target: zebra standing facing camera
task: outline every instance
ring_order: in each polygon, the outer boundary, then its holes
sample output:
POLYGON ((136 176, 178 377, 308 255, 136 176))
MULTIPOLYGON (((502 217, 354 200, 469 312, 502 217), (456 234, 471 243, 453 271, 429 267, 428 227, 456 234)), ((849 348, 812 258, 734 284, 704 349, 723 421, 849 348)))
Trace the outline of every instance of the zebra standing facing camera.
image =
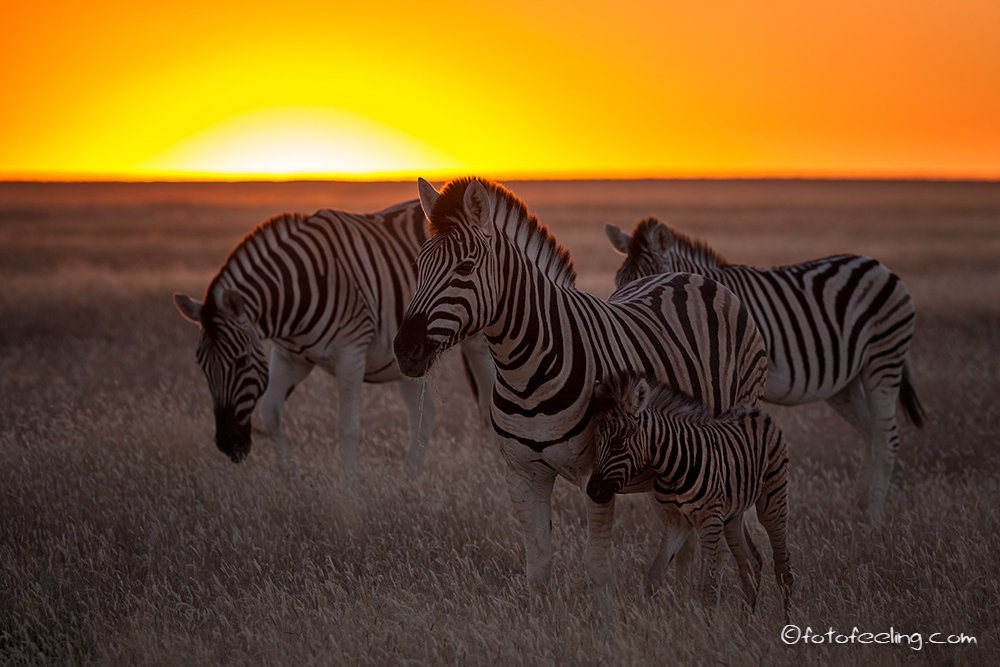
MULTIPOLYGON (((618 290, 605 301, 575 288, 576 272, 570 255, 519 198, 498 183, 467 178, 449 181, 440 193, 424 180, 419 181, 419 195, 433 232, 418 255, 418 284, 394 343, 400 370, 411 377, 422 377, 445 350, 473 335, 484 332, 498 370, 490 417, 507 466, 510 496, 524 536, 527 575, 532 601, 544 598, 552 567, 551 496, 557 475, 584 489, 594 454, 590 401, 595 381, 624 369, 639 368, 699 398, 712 412, 723 412, 734 404, 759 402, 765 382, 766 352, 751 317, 732 292, 715 281, 689 273, 651 277, 618 290)), ((588 503, 588 574, 604 591, 612 573, 610 553, 614 506, 588 503)), ((629 491, 650 491, 648 476, 630 486, 629 491)))

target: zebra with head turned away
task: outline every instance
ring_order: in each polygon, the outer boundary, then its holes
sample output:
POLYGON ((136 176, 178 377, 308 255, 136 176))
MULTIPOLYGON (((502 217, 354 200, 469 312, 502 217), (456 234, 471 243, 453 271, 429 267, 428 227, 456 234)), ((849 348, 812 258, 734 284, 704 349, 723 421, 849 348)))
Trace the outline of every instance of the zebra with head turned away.
MULTIPOLYGON (((174 294, 175 304, 184 317, 200 325, 201 333, 196 357, 208 380, 215 410, 217 447, 236 463, 246 458, 251 446, 251 415, 259 398, 261 424, 283 471, 293 471, 296 467, 285 442, 281 421, 282 406, 292 391, 317 365, 337 378, 339 404, 337 431, 344 469, 354 470, 360 431, 359 408, 362 382, 397 382, 408 411, 410 441, 405 464, 410 471, 420 470, 435 418, 435 409, 424 382, 402 377, 394 360, 391 343, 416 284, 415 256, 428 234, 419 201, 413 200, 368 215, 323 209, 312 215, 280 214, 259 225, 235 247, 208 286, 203 304, 183 294, 174 294), (265 357, 263 339, 271 342, 270 364, 265 357)), ((481 415, 486 418, 495 370, 482 336, 470 340, 461 348, 473 391, 478 393, 481 415)))
MULTIPOLYGON (((544 592, 551 572, 551 493, 557 475, 583 489, 594 457, 590 400, 595 381, 626 369, 638 369, 696 397, 715 415, 738 403, 757 404, 763 391, 766 369, 765 347, 748 313, 728 289, 711 280, 689 274, 650 278, 617 291, 606 302, 574 288, 576 273, 569 254, 515 195, 496 183, 467 178, 449 182, 440 193, 421 178, 418 191, 433 232, 417 256, 418 284, 394 343, 401 372, 414 377, 422 376, 446 348, 483 331, 497 367, 491 413, 493 426, 506 461, 509 491, 525 540, 528 584, 533 602, 544 592)), ((613 505, 588 502, 589 535, 588 572, 595 584, 608 584, 611 578, 610 551, 613 505)), ((652 478, 648 474, 627 487, 625 491, 650 491, 652 478)))
MULTIPOLYGON (((637 373, 616 374, 596 387, 592 403, 595 426, 596 459, 586 492, 595 503, 607 503, 630 481, 647 469, 654 471, 653 492, 669 546, 663 556, 669 563, 694 527, 702 544, 703 566, 699 587, 704 602, 713 605, 718 599, 717 563, 723 536, 734 557, 745 596, 751 610, 755 608, 761 573, 761 558, 743 522, 744 513, 753 506, 768 535, 772 548, 775 573, 783 599, 784 617, 787 624, 792 577, 786 540, 788 463, 787 451, 781 431, 766 412, 746 405, 735 406, 716 418, 697 401, 663 383, 649 382, 637 373)), ((649 581, 650 593, 658 582, 649 581)))
POLYGON ((704 242, 692 239, 656 219, 641 220, 630 235, 610 224, 605 227, 612 244, 625 258, 614 279, 618 288, 645 276, 677 271, 699 273, 728 286, 750 310, 764 339, 768 353, 767 384, 763 400, 779 404, 796 405, 825 400, 860 433, 869 445, 865 450, 857 502, 874 521, 881 521, 899 441, 895 409, 898 400, 910 421, 919 427, 923 425, 923 411, 913 387, 907 355, 914 329, 915 311, 908 291, 898 277, 875 259, 852 255, 834 256, 799 264, 766 269, 731 264, 704 242))

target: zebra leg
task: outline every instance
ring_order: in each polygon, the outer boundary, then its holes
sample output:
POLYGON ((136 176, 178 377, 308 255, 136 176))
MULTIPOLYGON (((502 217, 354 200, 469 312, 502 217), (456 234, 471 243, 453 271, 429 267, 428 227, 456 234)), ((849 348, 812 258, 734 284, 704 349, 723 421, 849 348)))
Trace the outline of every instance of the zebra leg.
POLYGON ((435 423, 436 411, 432 395, 428 388, 426 378, 415 380, 405 378, 396 383, 406 405, 408 414, 410 441, 405 460, 405 467, 409 474, 416 474, 422 469, 426 450, 435 423))
POLYGON ((348 473, 355 472, 357 449, 360 437, 360 399, 366 364, 366 348, 344 348, 338 351, 335 366, 338 388, 339 404, 338 408, 337 429, 343 467, 348 473))
POLYGON ((289 451, 284 437, 281 419, 284 404, 295 386, 303 381, 312 370, 313 364, 292 356, 284 349, 274 345, 271 353, 268 384, 265 392, 261 398, 258 409, 263 430, 271 444, 279 469, 286 474, 294 474, 297 470, 297 466, 289 451))
POLYGON ((615 497, 612 495, 611 501, 603 504, 596 503, 588 497, 586 501, 587 505, 588 530, 587 569, 589 577, 595 586, 605 586, 611 583, 613 575, 612 550, 615 497))
POLYGON ((493 386, 496 378, 496 368, 484 334, 480 333, 465 339, 460 344, 464 364, 478 402, 480 415, 482 422, 488 431, 492 434, 491 411, 493 386))
POLYGON ((861 378, 857 376, 852 380, 839 392, 825 401, 858 432, 866 442, 871 439, 870 414, 867 397, 866 398, 861 378))
POLYGON ((710 609, 718 604, 719 590, 719 579, 717 570, 720 553, 720 546, 723 538, 724 526, 721 513, 713 512, 698 525, 698 533, 701 543, 703 566, 699 583, 699 594, 705 607, 710 609))
POLYGON ((784 623, 788 624, 790 613, 790 598, 793 582, 787 543, 787 473, 771 476, 771 483, 766 486, 756 504, 758 519, 767 532, 772 549, 775 576, 783 599, 784 623))
POLYGON ((724 523, 723 530, 727 544, 735 560, 744 595, 752 613, 755 609, 760 580, 759 554, 751 538, 747 533, 742 513, 724 523))
POLYGON ((682 549, 690 551, 695 541, 692 537, 692 523, 672 505, 656 502, 656 508, 664 528, 659 549, 651 564, 647 574, 646 585, 647 595, 651 596, 658 590, 662 583, 670 564, 682 549))
MULTIPOLYGON (((529 593, 533 607, 539 603, 545 604, 547 587, 551 574, 552 551, 551 538, 551 495, 556 476, 556 471, 544 463, 532 461, 524 462, 515 461, 505 447, 504 452, 507 459, 507 481, 514 512, 520 525, 525 545, 526 571, 529 593)), ((514 443, 514 447, 524 447, 518 443, 514 443)))
POLYGON ((676 563, 676 572, 677 578, 685 583, 693 581, 694 574, 696 570, 695 566, 698 549, 698 537, 696 531, 692 531, 689 535, 687 540, 681 545, 675 559, 676 563))
POLYGON ((588 523, 587 571, 595 591, 604 621, 617 632, 617 608, 614 594, 613 535, 615 496, 612 496, 610 501, 602 504, 592 501, 586 494, 584 482, 582 489, 586 498, 588 523))
POLYGON ((744 536, 746 543, 749 548, 749 555, 751 556, 758 590, 763 562, 760 554, 750 534, 747 521, 744 519, 744 536))
POLYGON ((873 449, 871 445, 873 440, 872 429, 872 414, 860 374, 852 380, 839 392, 825 401, 859 433, 864 444, 863 449, 863 458, 859 468, 859 472, 857 484, 857 503, 863 510, 866 505, 872 482, 872 457, 873 449))
POLYGON ((865 391, 868 397, 869 410, 872 416, 871 461, 870 485, 868 491, 867 502, 864 508, 868 517, 876 523, 881 522, 888 493, 895 459, 899 444, 899 438, 896 419, 896 413, 901 373, 900 368, 893 368, 891 373, 887 373, 876 379, 866 375, 864 379, 865 391))

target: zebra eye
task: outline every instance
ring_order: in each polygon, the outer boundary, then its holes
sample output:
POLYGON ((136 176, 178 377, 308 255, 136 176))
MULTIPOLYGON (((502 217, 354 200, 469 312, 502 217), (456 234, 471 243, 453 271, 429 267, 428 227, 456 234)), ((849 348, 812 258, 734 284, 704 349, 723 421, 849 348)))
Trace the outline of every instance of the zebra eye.
POLYGON ((234 365, 234 369, 238 372, 243 370, 247 366, 249 362, 248 355, 245 354, 240 356, 235 360, 234 365))
POLYGON ((470 259, 466 259, 459 263, 454 271, 459 275, 464 276, 468 276, 472 271, 474 267, 474 262, 470 259))

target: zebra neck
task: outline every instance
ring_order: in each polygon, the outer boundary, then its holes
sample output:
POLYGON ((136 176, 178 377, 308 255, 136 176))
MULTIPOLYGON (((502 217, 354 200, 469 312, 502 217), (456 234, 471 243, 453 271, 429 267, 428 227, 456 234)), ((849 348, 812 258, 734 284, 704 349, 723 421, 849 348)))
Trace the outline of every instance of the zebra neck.
POLYGON ((262 339, 268 339, 275 336, 274 328, 267 318, 262 316, 267 306, 261 302, 260 296, 244 281, 236 280, 232 271, 224 270, 218 274, 209 287, 206 299, 211 298, 217 307, 221 305, 223 292, 233 290, 240 294, 243 298, 245 313, 250 322, 254 325, 262 339))
POLYGON ((583 374, 591 374, 582 333, 575 318, 565 316, 567 312, 573 310, 569 302, 577 296, 596 299, 571 288, 563 288, 551 281, 545 273, 518 253, 512 252, 500 258, 500 266, 505 269, 498 286, 498 296, 494 318, 484 328, 497 368, 500 388, 520 402, 535 402, 546 397, 548 387, 557 392, 568 380, 574 393, 583 381, 593 382, 593 377, 584 378, 583 374))

